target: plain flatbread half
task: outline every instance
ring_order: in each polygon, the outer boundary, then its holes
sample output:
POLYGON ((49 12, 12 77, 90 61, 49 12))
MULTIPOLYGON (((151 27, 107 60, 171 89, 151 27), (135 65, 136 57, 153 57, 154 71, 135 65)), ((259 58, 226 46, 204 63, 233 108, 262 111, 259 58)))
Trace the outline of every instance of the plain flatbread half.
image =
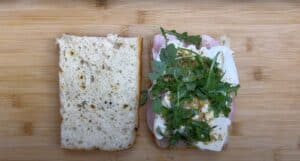
POLYGON ((56 40, 59 46, 59 65, 60 111, 62 119, 61 126, 61 144, 62 148, 71 149, 99 149, 109 151, 121 150, 129 148, 134 144, 138 122, 138 112, 141 71, 141 63, 142 41, 141 37, 120 37, 113 34, 109 34, 105 37, 95 37, 64 35, 56 40))

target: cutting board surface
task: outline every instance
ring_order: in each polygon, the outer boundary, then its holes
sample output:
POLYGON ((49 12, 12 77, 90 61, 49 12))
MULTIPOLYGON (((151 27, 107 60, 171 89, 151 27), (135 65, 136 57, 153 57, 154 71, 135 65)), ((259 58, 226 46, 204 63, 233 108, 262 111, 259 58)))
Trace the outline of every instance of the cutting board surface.
POLYGON ((58 1, 46 0, 40 1, 34 0, 22 1, 0 1, 0 160, 56 160, 78 160, 127 161, 186 161, 193 160, 203 161, 207 160, 216 161, 300 161, 300 5, 300 1, 242 1, 198 1, 194 0, 182 1, 127 1, 109 0, 105 1, 81 0, 74 0, 58 1), (55 43, 55 39, 65 33, 81 35, 103 36, 109 33, 116 33, 125 36, 143 36, 144 40, 143 61, 143 88, 150 84, 146 77, 149 67, 150 41, 153 35, 159 32, 160 26, 170 29, 176 29, 181 32, 186 31, 193 34, 209 34, 215 36, 226 35, 230 37, 240 78, 241 86, 236 102, 236 111, 229 143, 224 151, 219 153, 205 152, 194 149, 179 149, 163 150, 156 147, 151 134, 146 127, 145 108, 140 109, 139 129, 135 146, 129 150, 117 152, 87 151, 68 151, 60 148, 60 123, 58 89, 58 48, 55 43))

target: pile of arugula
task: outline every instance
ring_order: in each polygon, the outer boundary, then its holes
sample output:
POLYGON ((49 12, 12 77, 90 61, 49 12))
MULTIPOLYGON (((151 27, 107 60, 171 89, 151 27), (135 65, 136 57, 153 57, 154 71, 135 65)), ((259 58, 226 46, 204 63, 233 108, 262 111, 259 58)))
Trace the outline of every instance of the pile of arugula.
MULTIPOLYGON (((184 104, 191 102, 193 98, 197 98, 201 100, 210 100, 209 109, 214 112, 215 117, 217 117, 221 114, 228 116, 230 112, 231 93, 236 93, 240 85, 234 86, 221 80, 224 74, 218 67, 217 58, 219 54, 213 59, 208 58, 185 48, 177 48, 172 44, 170 44, 160 50, 160 61, 153 61, 152 64, 153 72, 149 74, 149 79, 153 82, 153 86, 149 90, 149 95, 153 103, 152 107, 154 112, 163 116, 166 121, 167 131, 164 133, 157 129, 162 135, 168 138, 171 145, 175 144, 180 140, 182 140, 189 144, 192 144, 198 141, 207 142, 211 140, 210 132, 215 127, 210 127, 208 123, 204 121, 191 119, 200 111, 193 109, 184 108, 184 104), (170 96, 171 108, 164 107, 161 102, 163 94, 168 91, 170 91, 170 96), (177 131, 183 126, 185 127, 183 132, 177 131)), ((193 36, 189 36, 186 32, 181 34, 176 32, 175 30, 168 31, 161 28, 162 33, 167 40, 166 34, 171 34, 175 36, 186 43, 193 44, 197 47, 199 47, 201 43, 201 38, 199 35, 193 36)))

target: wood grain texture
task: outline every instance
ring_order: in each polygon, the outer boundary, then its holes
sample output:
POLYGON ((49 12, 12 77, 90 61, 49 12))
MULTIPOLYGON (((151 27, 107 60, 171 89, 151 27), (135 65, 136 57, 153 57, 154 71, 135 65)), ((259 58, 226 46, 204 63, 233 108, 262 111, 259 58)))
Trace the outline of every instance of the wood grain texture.
POLYGON ((0 2, 0 160, 77 160, 130 161, 150 160, 163 161, 201 160, 230 161, 300 161, 300 155, 300 49, 300 1, 269 1, 265 0, 259 1, 199 1, 195 0, 179 1, 173 1, 105 0, 74 0, 58 1, 46 0, 10 1, 6 0, 0 2), (197 34, 206 33, 214 36, 227 35, 231 38, 231 45, 234 52, 242 87, 236 100, 237 108, 233 124, 230 141, 225 151, 220 153, 206 152, 195 150, 161 150, 156 147, 145 123, 145 108, 140 109, 140 125, 136 145, 131 149, 119 152, 83 151, 69 151, 61 149, 59 143, 60 122, 58 92, 58 49, 54 39, 65 33, 81 35, 105 35, 109 33, 117 33, 123 36, 134 36, 139 35, 144 37, 143 66, 143 87, 148 87, 147 73, 149 69, 150 42, 153 35, 159 32, 158 26, 197 34))

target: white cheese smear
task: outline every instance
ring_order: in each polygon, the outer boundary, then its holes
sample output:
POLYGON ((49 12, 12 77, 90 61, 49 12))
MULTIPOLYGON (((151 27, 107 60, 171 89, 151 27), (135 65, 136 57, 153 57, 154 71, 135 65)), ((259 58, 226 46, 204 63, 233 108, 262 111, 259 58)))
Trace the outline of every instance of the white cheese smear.
POLYGON ((167 108, 171 108, 170 92, 170 91, 169 91, 165 93, 162 100, 162 105, 167 108))
POLYGON ((157 139, 159 140, 163 139, 164 136, 159 133, 158 130, 158 129, 164 134, 166 131, 166 127, 165 123, 166 123, 164 118, 160 115, 159 114, 155 114, 154 124, 153 127, 153 131, 156 138, 157 139))

